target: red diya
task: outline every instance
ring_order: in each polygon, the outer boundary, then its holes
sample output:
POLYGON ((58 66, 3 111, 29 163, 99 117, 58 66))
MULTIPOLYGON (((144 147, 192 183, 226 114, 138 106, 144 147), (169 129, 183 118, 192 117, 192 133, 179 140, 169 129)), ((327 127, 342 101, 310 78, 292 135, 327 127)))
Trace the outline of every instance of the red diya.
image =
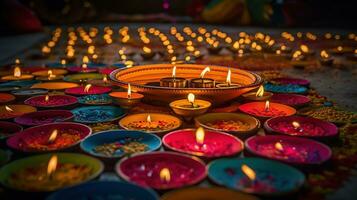
POLYGON ((235 137, 229 134, 221 132, 209 130, 205 130, 201 127, 196 130, 192 129, 186 129, 174 131, 167 134, 162 139, 164 146, 172 150, 202 157, 211 158, 226 156, 231 156, 237 154, 243 150, 244 146, 242 141, 235 137))
POLYGON ((14 121, 19 124, 27 126, 34 126, 51 123, 58 122, 69 121, 74 118, 74 114, 70 111, 66 110, 46 110, 42 111, 39 111, 25 114, 21 116, 15 118, 14 121))
POLYGON ((254 155, 260 156, 281 161, 292 164, 301 165, 318 165, 323 163, 331 158, 332 152, 330 148, 326 145, 316 141, 308 139, 289 136, 285 136, 269 135, 267 136, 255 136, 251 137, 245 141, 245 145, 248 152, 254 155))
POLYGON ((271 80, 271 81, 276 82, 282 84, 291 84, 304 86, 308 86, 310 85, 310 81, 305 79, 293 78, 283 77, 281 78, 276 78, 271 80))
POLYGON ((14 100, 15 100, 15 96, 7 93, 0 93, 0 104, 2 104, 10 102, 14 100))
POLYGON ((293 94, 274 94, 271 98, 270 100, 273 102, 274 102, 291 106, 298 107, 303 106, 309 103, 312 100, 308 97, 303 95, 293 94))
POLYGON ((115 169, 119 176, 128 181, 146 187, 162 190, 178 188, 195 184, 203 180, 207 174, 207 170, 205 164, 198 158, 171 152, 153 152, 149 153, 138 154, 129 158, 123 159, 117 163, 115 169))
POLYGON ((75 87, 73 88, 69 88, 65 90, 65 93, 73 95, 88 95, 103 94, 107 93, 111 91, 111 88, 109 87, 101 86, 97 86, 89 84, 88 84, 84 86, 75 87))
POLYGON ((76 73, 86 73, 95 72, 98 70, 95 68, 87 68, 89 67, 85 64, 81 65, 83 66, 75 66, 66 68, 68 69, 68 71, 76 73))
POLYGON ((6 105, 0 106, 0 119, 2 120, 7 119, 11 119, 22 115, 26 113, 35 112, 37 109, 34 107, 26 105, 22 105, 18 104, 19 105, 6 105))
POLYGON ((77 98, 69 95, 41 95, 37 96, 31 97, 24 101, 25 104, 40 108, 49 108, 64 107, 76 104, 78 102, 77 98))
POLYGON ((289 116, 285 117, 280 117, 272 118, 266 121, 264 125, 265 130, 270 133, 274 133, 285 134, 293 136, 298 136, 314 138, 336 137, 338 134, 338 128, 332 123, 324 121, 314 118, 310 117, 294 116, 289 116))
POLYGON ((12 137, 7 140, 7 145, 12 148, 19 151, 26 152, 42 152, 62 150, 68 148, 73 147, 84 139, 91 134, 91 129, 87 126, 82 124, 69 122, 62 122, 60 123, 54 123, 46 124, 29 128, 12 136, 12 137))
POLYGON ((23 128, 19 125, 15 123, 10 122, 0 121, 0 139, 6 138, 10 136, 15 133, 22 131, 23 128))
POLYGON ((283 104, 275 103, 271 103, 268 101, 264 102, 252 102, 240 105, 239 108, 242 112, 255 116, 261 119, 265 119, 273 117, 294 115, 297 111, 295 109, 289 106, 283 104))

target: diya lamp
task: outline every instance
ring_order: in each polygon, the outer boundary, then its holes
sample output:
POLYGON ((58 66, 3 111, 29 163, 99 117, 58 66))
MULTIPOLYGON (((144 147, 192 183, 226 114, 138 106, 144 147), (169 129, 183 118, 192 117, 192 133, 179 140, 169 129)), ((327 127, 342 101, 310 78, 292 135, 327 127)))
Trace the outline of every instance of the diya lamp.
POLYGON ((28 89, 20 89, 11 91, 11 95, 12 94, 18 99, 23 100, 32 96, 39 95, 44 95, 48 93, 48 90, 46 89, 39 89, 32 88, 28 89))
POLYGON ((50 69, 48 70, 43 70, 32 73, 32 75, 33 75, 37 76, 36 80, 41 80, 45 81, 48 80, 48 81, 52 80, 56 80, 63 79, 64 76, 63 75, 67 73, 67 70, 63 69, 50 69))
POLYGON ((264 120, 273 117, 294 115, 297 111, 292 107, 277 103, 271 103, 268 101, 264 101, 266 102, 252 102, 240 105, 239 108, 242 112, 252 115, 262 120, 264 120))
POLYGON ((181 88, 185 88, 186 86, 186 78, 176 77, 176 66, 174 66, 172 70, 172 77, 168 77, 160 79, 160 86, 163 87, 168 87, 181 88))
POLYGON ((210 68, 208 67, 207 67, 201 72, 200 77, 200 78, 191 79, 190 82, 191 87, 196 88, 214 88, 215 84, 213 79, 209 78, 204 78, 205 74, 208 72, 210 72, 210 68))
POLYGON ((84 63, 80 66, 69 67, 68 70, 71 72, 82 73, 86 73, 95 72, 98 70, 95 68, 89 68, 87 64, 85 63, 84 63))
POLYGON ((111 85, 109 80, 108 79, 107 75, 104 75, 102 79, 95 79, 89 80, 86 82, 93 85, 102 86, 109 86, 111 85))
POLYGON ((169 133, 164 136, 162 140, 165 147, 172 150, 179 152, 206 158, 210 159, 219 157, 236 155, 242 151, 244 147, 243 142, 237 138, 227 133, 210 130, 204 130, 201 126, 197 129, 186 129, 174 131, 169 133))
POLYGON ((321 64, 326 65, 332 65, 334 60, 325 50, 322 50, 320 53, 320 60, 321 64))
POLYGON ((152 59, 156 54, 148 47, 144 46, 142 50, 144 51, 141 53, 141 56, 146 60, 152 59))
POLYGON ((261 85, 256 92, 250 92, 242 95, 244 99, 251 101, 265 101, 269 99, 273 96, 273 93, 269 92, 265 92, 264 87, 265 86, 261 85))
POLYGON ((36 110, 36 108, 31 106, 25 105, 2 105, 4 106, 0 106, 0 119, 4 120, 9 119, 11 119, 22 115, 28 113, 37 111, 36 110))
POLYGON ((133 107, 139 103, 144 96, 142 94, 134 92, 131 91, 131 86, 129 82, 128 84, 128 88, 127 92, 113 92, 109 93, 109 96, 113 99, 114 103, 119 105, 124 108, 129 109, 133 107))
POLYGON ((38 83, 31 86, 31 88, 41 89, 54 90, 64 90, 70 88, 78 87, 79 85, 75 83, 63 82, 46 82, 42 83, 38 83))
POLYGON ((240 85, 232 83, 231 82, 231 71, 232 70, 228 69, 226 80, 226 83, 220 83, 216 85, 217 88, 232 87, 236 87, 240 85))
POLYGON ((84 85, 86 86, 80 86, 66 89, 65 92, 67 94, 75 95, 79 96, 84 95, 95 95, 108 93, 112 90, 111 89, 110 87, 100 86, 96 86, 89 84, 84 85))
POLYGON ((15 65, 14 72, 13 70, 13 75, 9 75, 1 77, 2 80, 11 81, 25 80, 29 80, 33 79, 34 76, 29 74, 22 74, 21 69, 19 65, 15 65))
POLYGON ((23 102, 26 104, 39 108, 48 108, 67 107, 72 106, 78 102, 77 98, 72 96, 66 95, 41 95, 37 96, 31 97, 23 102))
POLYGON ((188 120, 193 119, 191 118, 205 113, 210 108, 211 104, 209 101, 195 99, 195 95, 191 93, 189 93, 187 97, 187 99, 183 99, 174 101, 169 104, 171 108, 176 114, 181 116, 188 120))

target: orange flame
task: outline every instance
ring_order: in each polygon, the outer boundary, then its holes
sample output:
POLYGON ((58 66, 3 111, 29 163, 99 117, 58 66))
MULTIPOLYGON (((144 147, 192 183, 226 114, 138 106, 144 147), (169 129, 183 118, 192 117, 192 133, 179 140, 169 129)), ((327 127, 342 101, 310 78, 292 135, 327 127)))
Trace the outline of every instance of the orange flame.
POLYGON ((87 64, 83 63, 82 65, 82 69, 84 69, 84 70, 88 68, 87 64))
POLYGON ((282 151, 283 149, 283 147, 281 143, 280 142, 276 142, 274 146, 277 150, 282 151))
POLYGON ((45 98, 45 102, 48 102, 49 100, 49 95, 46 95, 45 98))
POLYGON ((301 128, 300 127, 300 123, 295 121, 293 121, 292 124, 295 129, 301 128))
POLYGON ((193 93, 189 93, 187 98, 189 102, 193 104, 195 100, 195 95, 193 93))
POLYGON ((14 112, 14 110, 8 106, 5 106, 6 111, 10 112, 14 112))
POLYGON ((152 122, 150 113, 149 116, 148 114, 146 121, 147 119, 147 122, 151 123, 152 122))
POLYGON ((162 170, 161 168, 160 175, 160 179, 164 182, 169 182, 171 179, 171 174, 169 169, 167 168, 163 168, 162 170))
POLYGON ((256 93, 256 97, 262 97, 264 94, 264 87, 265 86, 261 85, 256 93))
POLYGON ((90 92, 89 91, 92 86, 91 84, 87 84, 84 89, 84 92, 86 93, 90 92))
POLYGON ((103 78, 103 82, 105 83, 109 83, 108 82, 107 76, 104 76, 103 78))
POLYGON ((196 141, 197 143, 202 145, 204 143, 205 133, 204 129, 201 127, 199 127, 196 131, 195 137, 196 135, 196 141))
POLYGON ((266 101, 265 106, 265 110, 267 113, 270 109, 270 102, 268 101, 266 101))
POLYGON ((58 130, 56 129, 54 129, 51 134, 48 140, 48 143, 53 143, 56 139, 58 134, 58 130))
POLYGON ((127 96, 129 100, 131 97, 131 86, 129 82, 128 84, 128 87, 127 96))
POLYGON ((226 79, 226 83, 229 85, 231 85, 231 71, 229 68, 228 70, 226 79))
POLYGON ((204 78, 205 74, 208 72, 210 72, 210 68, 208 67, 207 67, 201 72, 200 77, 200 78, 204 78))
POLYGON ((176 76, 176 66, 174 66, 172 70, 172 77, 175 78, 176 76))
POLYGON ((14 71, 13 76, 19 78, 17 77, 21 77, 21 68, 17 66, 14 68, 14 71))
POLYGON ((242 172, 252 181, 254 181, 256 178, 256 174, 254 170, 248 166, 244 164, 241 166, 241 168, 242 172))
POLYGON ((59 158, 55 155, 53 155, 50 159, 48 163, 47 172, 47 173, 49 176, 53 174, 57 167, 58 159, 59 158))

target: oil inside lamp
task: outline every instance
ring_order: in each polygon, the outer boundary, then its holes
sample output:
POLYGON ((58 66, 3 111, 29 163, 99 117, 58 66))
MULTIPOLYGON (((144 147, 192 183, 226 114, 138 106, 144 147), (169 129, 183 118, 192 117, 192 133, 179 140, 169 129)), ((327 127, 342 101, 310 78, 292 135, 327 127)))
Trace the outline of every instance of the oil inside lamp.
POLYGON ((256 179, 256 174, 254 170, 247 165, 244 164, 241 166, 241 170, 246 177, 251 181, 254 182, 256 179))
POLYGON ((51 134, 48 140, 48 144, 49 144, 53 143, 56 139, 58 134, 58 130, 56 129, 54 129, 51 134))
POLYGON ((90 89, 92 86, 91 84, 87 84, 84 88, 84 92, 87 93, 88 93, 90 89))
POLYGON ((8 106, 5 105, 5 107, 6 111, 10 112, 14 112, 14 110, 8 106))
POLYGON ((167 168, 162 168, 160 171, 160 178, 162 182, 170 182, 171 178, 171 174, 169 169, 167 168))
POLYGON ((127 97, 129 99, 131 99, 131 86, 129 82, 128 84, 127 97))
POLYGON ((53 174, 56 170, 58 161, 58 157, 55 155, 53 155, 50 159, 48 163, 47 171, 47 175, 50 177, 52 177, 53 174))
POLYGON ((265 112, 269 112, 270 110, 270 102, 268 101, 266 101, 265 106, 265 112))
POLYGON ((274 146, 276 150, 281 151, 279 152, 283 151, 283 147, 281 143, 280 142, 276 142, 274 146))

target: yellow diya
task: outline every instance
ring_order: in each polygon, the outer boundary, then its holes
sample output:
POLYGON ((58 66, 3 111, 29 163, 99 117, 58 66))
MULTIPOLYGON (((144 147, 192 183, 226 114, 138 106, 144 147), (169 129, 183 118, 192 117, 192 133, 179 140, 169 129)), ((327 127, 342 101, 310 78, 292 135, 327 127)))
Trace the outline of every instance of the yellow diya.
POLYGON ((23 114, 37 111, 38 110, 34 107, 26 105, 22 105, 18 104, 20 105, 6 105, 0 106, 0 119, 10 119, 23 115, 23 114))
POLYGON ((190 93, 189 95, 188 93, 187 99, 183 99, 174 101, 169 104, 172 109, 176 114, 188 119, 192 118, 192 117, 200 115, 205 113, 210 108, 211 104, 209 101, 202 100, 196 99, 194 94, 190 93))

